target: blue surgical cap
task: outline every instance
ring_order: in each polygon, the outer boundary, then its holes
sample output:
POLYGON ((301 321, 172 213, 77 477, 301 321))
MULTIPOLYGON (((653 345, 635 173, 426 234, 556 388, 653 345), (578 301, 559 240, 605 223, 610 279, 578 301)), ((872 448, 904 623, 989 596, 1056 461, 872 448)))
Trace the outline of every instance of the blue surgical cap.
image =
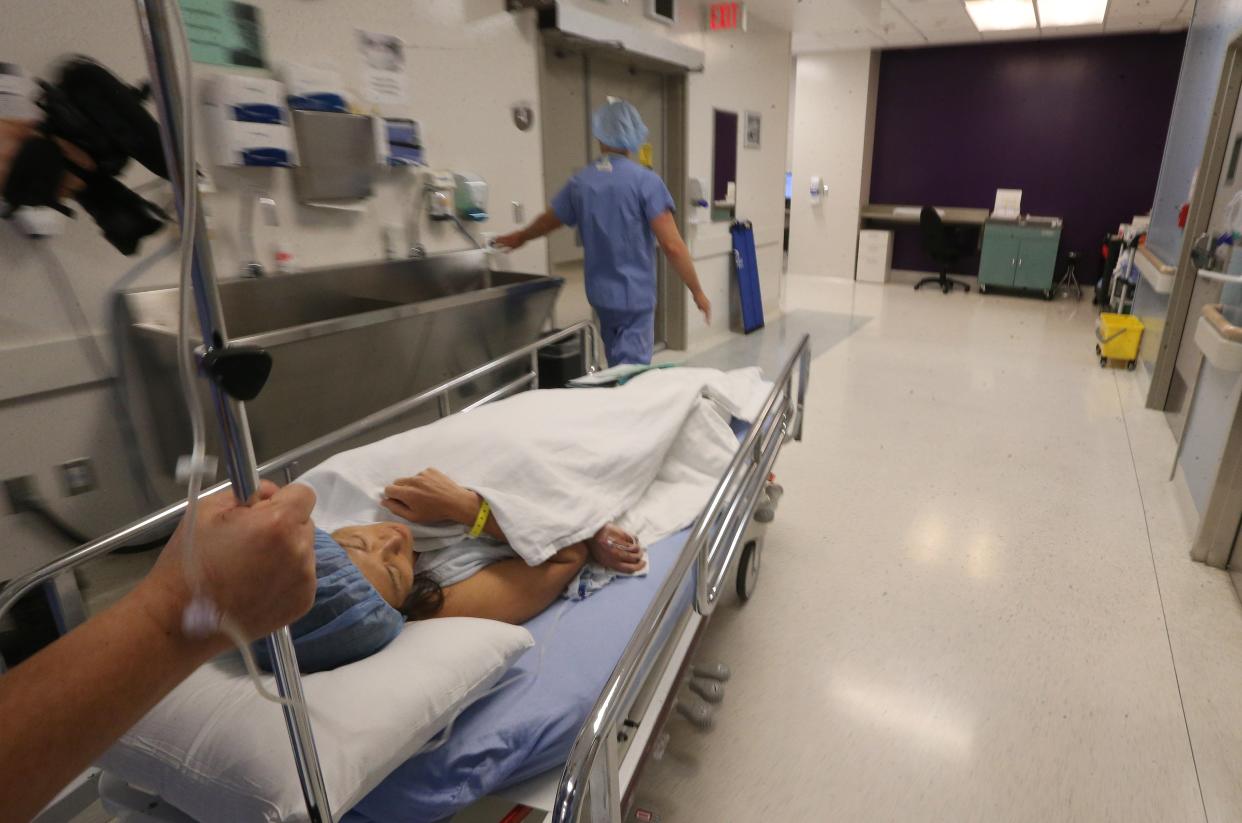
MULTIPOLYGON (((300 671, 308 673, 330 669, 370 656, 388 645, 400 632, 405 622, 402 614, 386 603, 337 542, 325 531, 316 529, 314 546, 317 582, 314 602, 308 613, 290 626, 300 671)), ((254 643, 255 656, 261 667, 271 672, 271 662, 266 638, 254 643)))
POLYGON ((616 100, 607 103, 595 111, 592 117, 592 130, 595 138, 607 146, 636 153, 646 141, 649 131, 637 109, 631 103, 621 100, 616 100))

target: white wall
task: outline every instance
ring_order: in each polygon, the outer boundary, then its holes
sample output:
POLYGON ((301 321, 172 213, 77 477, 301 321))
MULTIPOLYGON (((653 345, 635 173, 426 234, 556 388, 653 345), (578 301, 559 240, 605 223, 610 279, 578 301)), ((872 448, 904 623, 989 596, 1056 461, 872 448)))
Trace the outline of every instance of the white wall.
POLYGON ((798 56, 796 63, 796 79, 792 170, 794 175, 788 271, 795 274, 820 275, 853 279, 860 205, 868 199, 875 98, 879 56, 867 50, 798 56), (809 187, 811 176, 822 176, 828 189, 819 207, 811 206, 809 187))
MULTIPOLYGON (((689 76, 688 176, 710 181, 712 174, 712 142, 713 108, 737 111, 742 129, 746 110, 762 114, 761 148, 747 149, 738 138, 737 218, 753 222, 765 313, 769 318, 779 312, 783 256, 784 200, 790 71, 790 33, 766 27, 752 18, 750 32, 700 34, 695 45, 706 52, 707 71, 689 76)), ((687 306, 692 346, 709 336, 728 332, 728 286, 730 275, 731 238, 728 221, 689 227, 687 236, 705 289, 715 308, 711 330, 705 330, 691 302, 687 306)))
MULTIPOLYGON (((519 100, 537 102, 537 37, 531 16, 506 13, 502 0, 375 0, 363 4, 338 0, 256 0, 265 15, 269 56, 274 61, 296 58, 335 62, 349 84, 357 84, 359 68, 353 45, 354 26, 398 34, 407 41, 412 103, 406 109, 385 109, 385 114, 407 114, 422 121, 429 159, 435 166, 474 171, 490 182, 493 218, 487 230, 505 231, 514 226, 509 201, 522 201, 533 214, 544 200, 540 127, 523 134, 512 124, 508 107, 519 100)), ((85 365, 66 306, 58 297, 43 260, 5 226, 0 226, 0 407, 0 478, 33 473, 50 502, 82 529, 97 533, 133 519, 147 507, 130 492, 118 429, 97 373, 85 365), (72 498, 62 498, 53 466, 84 455, 96 459, 104 489, 72 498)), ((355 216, 300 207, 295 201, 288 171, 249 170, 215 175, 222 191, 207 200, 212 217, 212 244, 219 273, 227 276, 237 268, 235 232, 239 186, 251 181, 270 188, 279 203, 284 235, 305 267, 381 258, 381 227, 388 222, 400 223, 412 191, 405 176, 387 172, 367 213, 355 216)), ((6 14, 0 60, 21 63, 29 73, 45 75, 60 55, 76 51, 96 58, 130 81, 146 75, 132 0, 44 0, 17 4, 6 14)), ((176 275, 169 260, 134 278, 126 276, 140 259, 125 259, 108 246, 89 219, 78 219, 50 246, 65 264, 92 328, 105 333, 108 294, 122 280, 139 284, 172 283, 176 275)), ((0 581, 67 545, 48 536, 27 517, 7 516, 0 500, 0 581)), ((444 227, 424 228, 423 241, 432 252, 463 247, 464 239, 444 227)), ((509 265, 523 271, 545 272, 546 258, 541 244, 514 254, 509 265)), ((164 241, 163 236, 149 239, 141 251, 150 256, 164 241)), ((149 197, 166 198, 166 187, 158 186, 149 197)), ((133 173, 130 184, 147 179, 145 173, 133 173)), ((269 250, 260 227, 260 251, 269 250)), ((200 76, 216 70, 199 65, 200 76)))

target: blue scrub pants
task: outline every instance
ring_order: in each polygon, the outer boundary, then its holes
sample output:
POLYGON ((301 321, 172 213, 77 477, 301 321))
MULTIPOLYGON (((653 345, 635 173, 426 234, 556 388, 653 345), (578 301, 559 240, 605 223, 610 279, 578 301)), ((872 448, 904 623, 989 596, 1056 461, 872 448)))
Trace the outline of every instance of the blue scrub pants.
POLYGON ((598 318, 608 365, 634 364, 649 365, 653 356, 654 344, 654 309, 641 311, 615 310, 593 307, 598 318))

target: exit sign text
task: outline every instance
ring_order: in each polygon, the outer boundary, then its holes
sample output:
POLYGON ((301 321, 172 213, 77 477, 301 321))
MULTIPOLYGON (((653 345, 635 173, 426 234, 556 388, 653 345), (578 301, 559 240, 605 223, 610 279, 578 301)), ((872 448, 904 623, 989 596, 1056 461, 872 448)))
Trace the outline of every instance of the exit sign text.
POLYGON ((714 3, 709 6, 709 29, 713 31, 724 30, 746 30, 746 20, 744 4, 740 2, 724 2, 722 3, 714 3))

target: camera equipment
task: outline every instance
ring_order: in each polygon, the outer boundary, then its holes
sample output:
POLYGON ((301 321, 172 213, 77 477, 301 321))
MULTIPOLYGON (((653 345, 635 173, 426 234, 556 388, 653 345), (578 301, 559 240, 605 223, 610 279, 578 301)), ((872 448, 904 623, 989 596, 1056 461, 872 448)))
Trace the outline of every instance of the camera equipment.
POLYGON ((125 255, 135 254, 142 239, 159 230, 169 218, 161 209, 144 199, 116 179, 132 158, 163 179, 168 177, 158 126, 144 107, 146 92, 124 83, 103 66, 85 57, 73 56, 61 64, 55 84, 39 80, 43 96, 37 101, 45 116, 38 129, 42 136, 26 141, 14 159, 3 193, 8 209, 0 216, 9 217, 21 206, 49 206, 71 216, 72 211, 60 201, 65 173, 79 178, 84 186, 72 195, 101 228, 106 239, 125 255), (67 156, 60 140, 73 145, 89 156, 92 166, 88 169, 67 156))

